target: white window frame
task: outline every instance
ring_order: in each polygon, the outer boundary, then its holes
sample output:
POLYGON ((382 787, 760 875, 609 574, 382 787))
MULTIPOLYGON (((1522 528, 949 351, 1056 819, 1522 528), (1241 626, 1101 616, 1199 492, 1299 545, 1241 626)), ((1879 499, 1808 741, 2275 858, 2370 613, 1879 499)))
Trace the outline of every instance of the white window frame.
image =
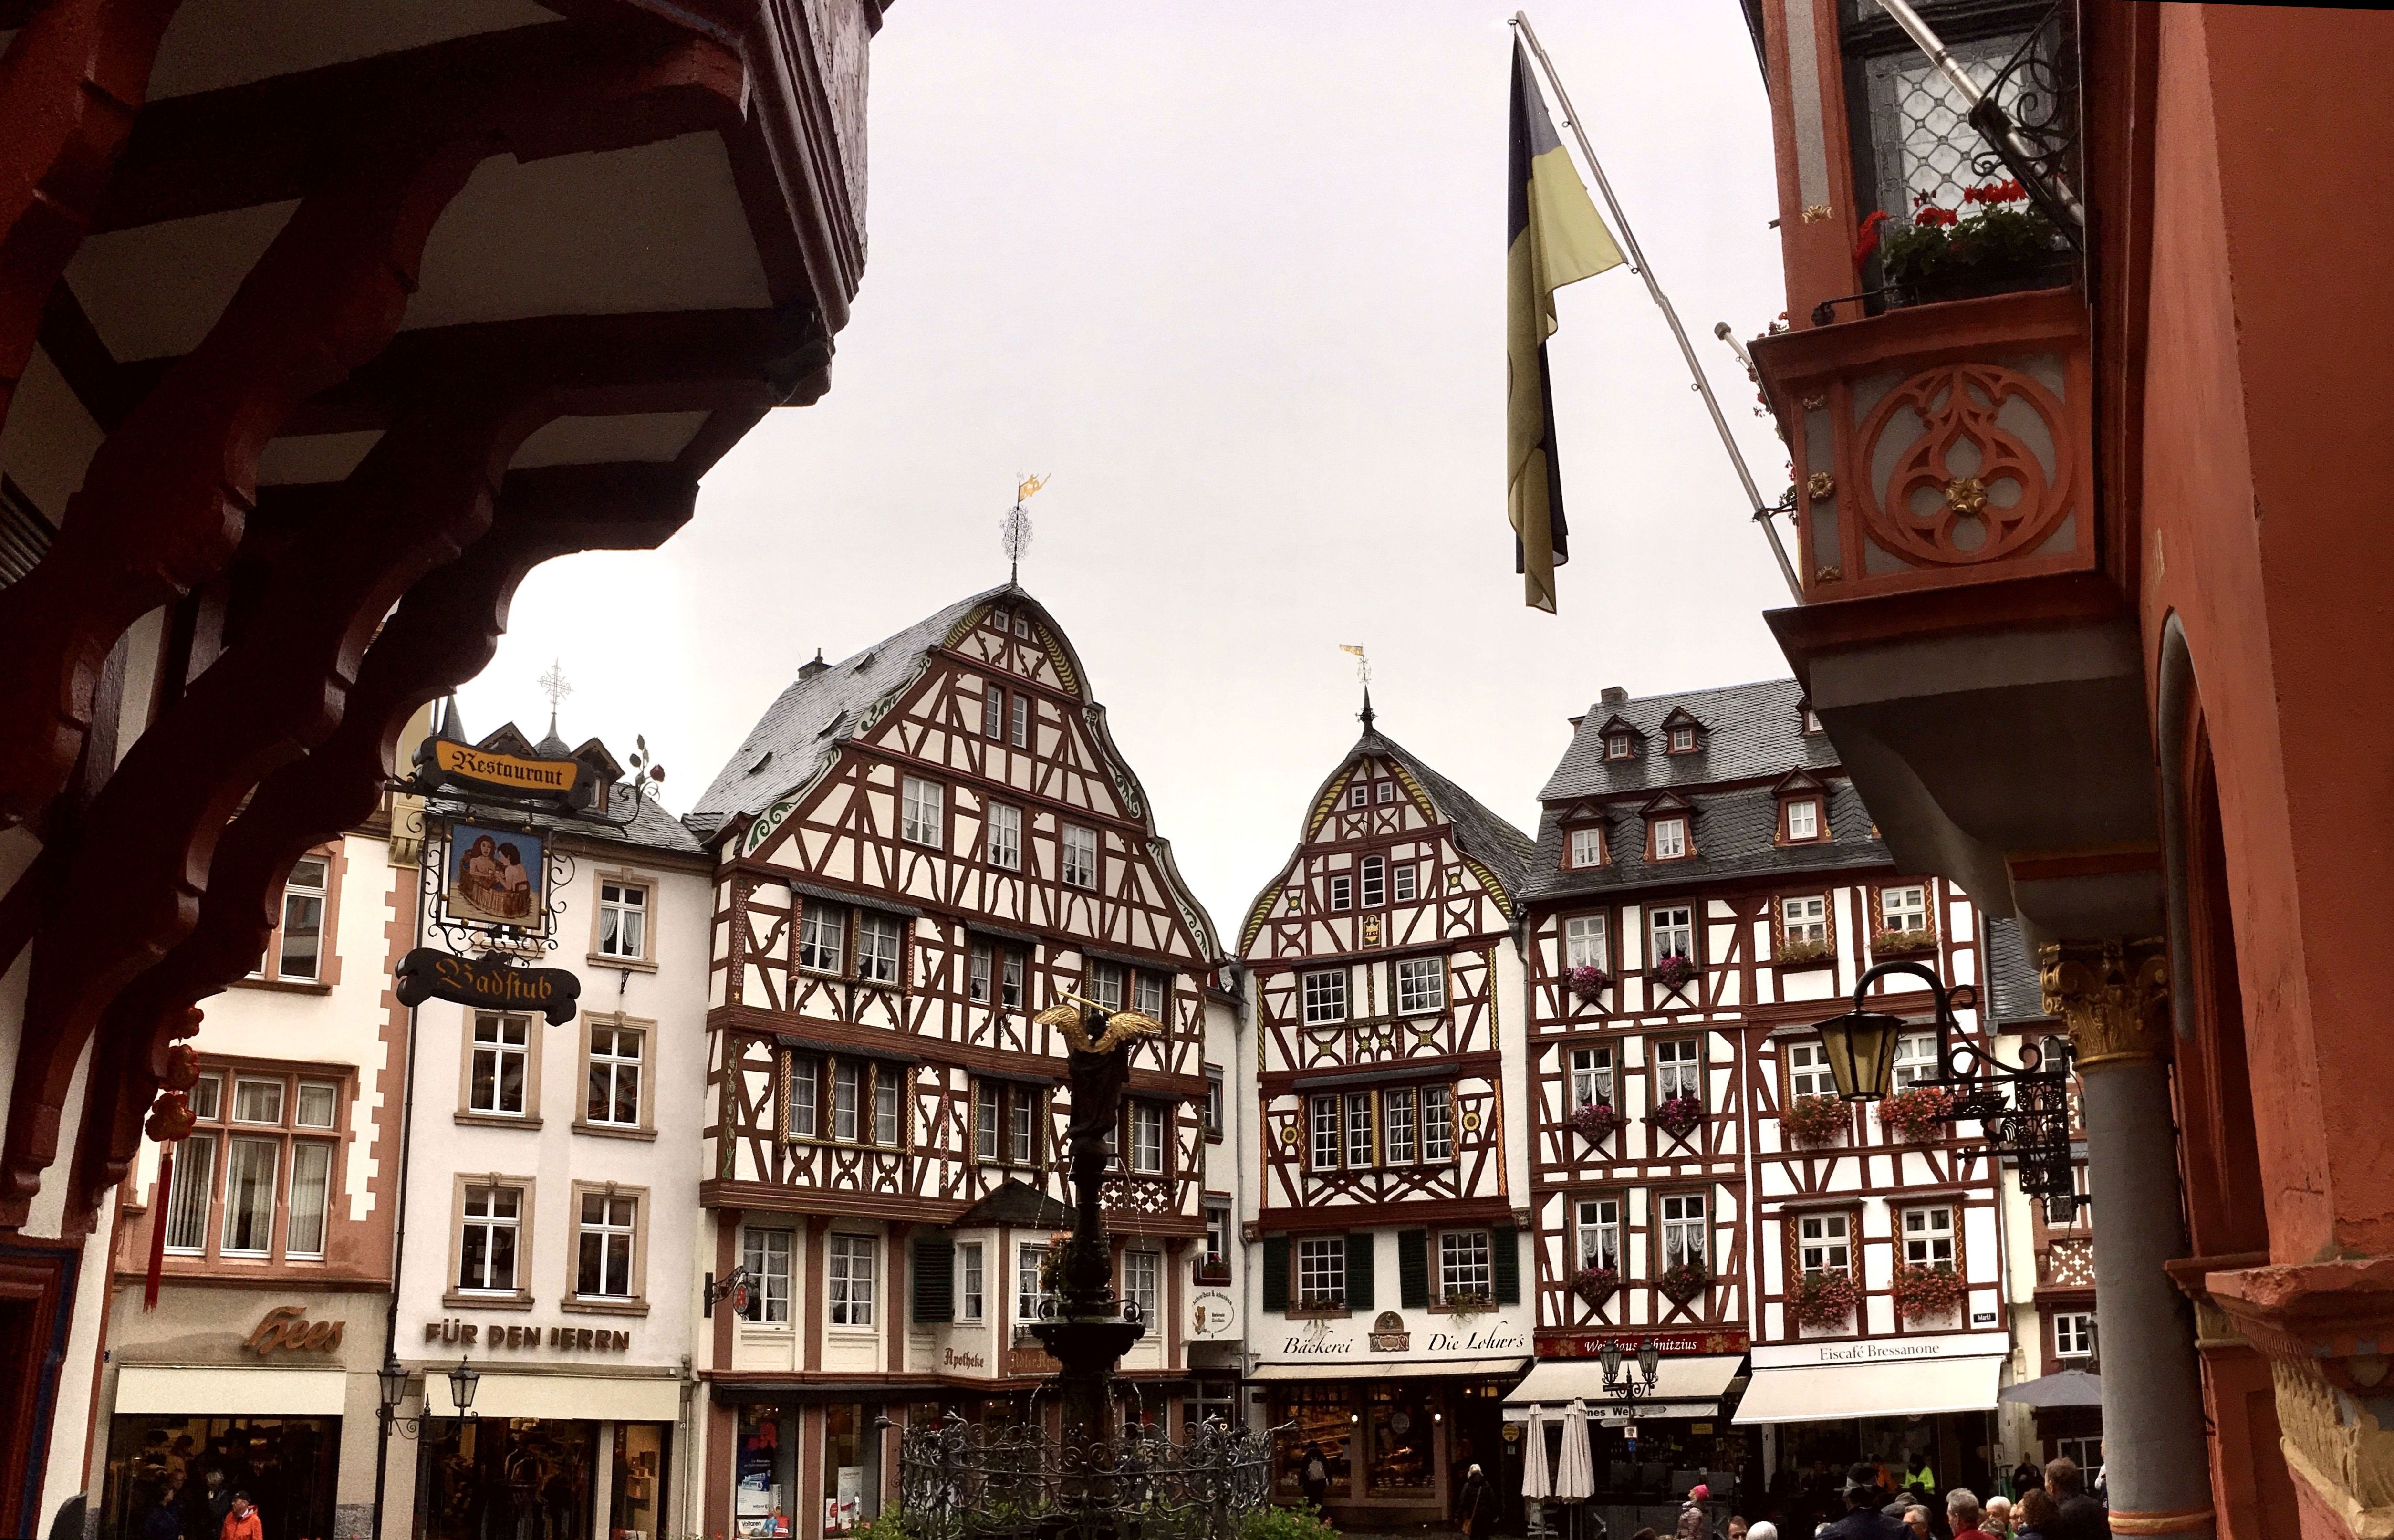
POLYGON ((601 879, 597 951, 600 957, 633 961, 647 960, 647 950, 650 888, 646 884, 616 879, 601 879))
POLYGON ((812 1140, 820 1138, 823 1125, 820 1059, 814 1055, 791 1054, 787 1062, 788 1082, 785 1107, 785 1119, 788 1138, 812 1140))
POLYGON ((1340 1099, 1335 1094, 1321 1093, 1309 1099, 1309 1143, 1310 1168, 1318 1173, 1341 1169, 1344 1146, 1343 1117, 1340 1099))
POLYGON ((1932 930, 1926 884, 1903 884, 1882 888, 1880 893, 1881 921, 1884 928, 1892 933, 1932 930))
POLYGON ((1695 962, 1695 933, 1692 905, 1666 905, 1649 909, 1650 968, 1667 955, 1677 955, 1695 962))
POLYGON ((1652 836, 1653 857, 1656 861, 1682 860, 1688 855, 1687 824, 1685 814, 1675 813, 1657 817, 1654 821, 1652 836))
POLYGON ((1092 890, 1098 887, 1098 839, 1095 831, 1070 823, 1063 825, 1061 838, 1062 856, 1060 880, 1065 886, 1092 890))
POLYGON ((1347 1019, 1348 991, 1347 970, 1339 968, 1305 973, 1302 977, 1301 988, 1305 1025, 1310 1026, 1344 1023, 1347 1019))
POLYGON ((821 900, 806 899, 802 901, 798 957, 801 970, 837 976, 844 971, 847 923, 847 913, 843 908, 821 900))
POLYGON ((831 1063, 830 1137, 833 1142, 859 1143, 862 1125, 867 1076, 864 1064, 854 1059, 835 1059, 831 1063))
POLYGON ((897 985, 902 980, 907 923, 897 918, 867 912, 860 915, 857 933, 855 978, 863 982, 897 985))
POLYGON ((993 741, 1003 741, 1006 724, 1005 693, 1003 688, 992 682, 985 684, 982 718, 982 736, 993 741))
POLYGON ((1791 1099, 1812 1096, 1835 1094, 1835 1082, 1824 1043, 1815 1040, 1789 1043, 1786 1048, 1791 1099))
POLYGON ((1439 1237, 1440 1246, 1439 1299, 1444 1301, 1465 1294, 1493 1300, 1494 1291, 1493 1244, 1491 1232, 1487 1230, 1441 1231, 1439 1237))
POLYGON ((2054 1326, 2055 1354, 2058 1359, 2079 1359, 2091 1357, 2094 1350, 2094 1312, 2080 1310, 2056 1312, 2052 1318, 2054 1326))
POLYGON ((830 1237, 825 1276, 826 1321, 831 1327, 851 1330, 870 1330, 875 1325, 878 1236, 833 1231, 830 1237))
POLYGON ((278 959, 277 978, 320 981, 322 976, 330 915, 331 862, 323 855, 304 855, 296 861, 285 881, 275 938, 278 959), (292 943, 295 935, 309 937, 314 941, 315 953, 296 962, 292 943), (312 905, 312 929, 294 916, 306 916, 312 905))
POLYGON ((1167 1174, 1166 1120, 1164 1107, 1157 1102, 1135 1099, 1126 1108, 1129 1129, 1129 1171, 1136 1176, 1162 1177, 1167 1174))
POLYGON ((1408 1087, 1391 1087, 1381 1093, 1382 1152, 1384 1161, 1390 1165, 1414 1164, 1416 1158, 1418 1133, 1415 1089, 1408 1087))
POLYGON ((1817 1272, 1851 1274, 1853 1253, 1850 1214, 1842 1212, 1809 1213, 1798 1216, 1798 1272, 1809 1274, 1817 1272))
POLYGON ((1121 965, 1099 959, 1093 959, 1088 963, 1086 981, 1090 999, 1111 1011, 1123 1009, 1125 991, 1125 969, 1121 965))
POLYGON ((1345 1236, 1310 1236, 1297 1238, 1296 1262, 1296 1305, 1303 1310, 1334 1310, 1347 1308, 1347 1253, 1345 1236))
POLYGON ((1149 970, 1135 970, 1132 982, 1132 1009, 1158 1021, 1166 1021, 1167 994, 1164 976, 1149 970))
POLYGON ((1788 799, 1785 805, 1784 836, 1789 842, 1816 841, 1820 836, 1820 803, 1817 797, 1804 796, 1788 799))
POLYGON ((1697 734, 1694 726, 1684 724, 1675 724, 1669 731, 1668 748, 1671 753, 1691 752, 1696 746, 1697 734))
POLYGON ((914 776, 902 777, 902 808, 901 836, 906 842, 941 849, 945 849, 945 786, 940 783, 914 776))
POLYGON ((580 1299, 628 1300, 637 1296, 638 1282, 635 1278, 640 1203, 636 1195, 586 1189, 577 1194, 573 1297, 580 1299), (583 1265, 596 1241, 598 1266, 597 1289, 583 1289, 583 1265), (609 1287, 611 1281, 620 1276, 621 1288, 609 1287), (593 1218, 592 1203, 598 1204, 597 1218, 593 1218))
POLYGON ((1570 1065, 1572 1109, 1599 1104, 1618 1107, 1616 1097, 1616 1070, 1613 1050, 1608 1044, 1572 1049, 1570 1065))
POLYGON ((466 1295, 514 1295, 520 1293, 526 1268, 524 1222, 526 1204, 525 1189, 503 1183, 467 1184, 463 1190, 460 1229, 457 1292, 466 1295), (477 1228, 483 1231, 481 1282, 468 1282, 465 1270, 471 1265, 472 1253, 465 1235, 477 1228), (506 1282, 494 1282, 492 1262, 496 1254, 496 1236, 501 1231, 509 1235, 506 1282), (512 1213, 499 1214, 499 1194, 506 1194, 513 1199, 512 1213), (481 1213, 474 1211, 478 1194, 484 1205, 481 1213))
POLYGON ((1891 1077, 1894 1086, 1900 1090, 1937 1078, 1940 1073, 1936 1058, 1937 1035, 1933 1030, 1904 1032, 1899 1034, 1892 1060, 1891 1077))
POLYGON ((1693 1096, 1700 1103, 1705 1103, 1705 1046, 1703 1037, 1662 1039, 1653 1043, 1654 1095, 1658 1101, 1693 1096))
POLYGON ((1027 1325, 1042 1319, 1042 1310, 1049 1296, 1043 1280, 1043 1266, 1049 1253, 1048 1245, 1031 1243, 1019 1243, 1017 1260, 1016 1323, 1019 1325, 1027 1325))
POLYGON ((1604 913, 1568 915, 1563 921, 1564 964, 1566 969, 1585 966, 1604 969, 1609 968, 1609 927, 1604 913))
POLYGON ((1599 825, 1572 828, 1569 833, 1569 862, 1573 870, 1593 868, 1603 865, 1602 831, 1599 825))
POLYGON ((1002 870, 1019 872, 1021 868, 1021 809, 1008 804, 993 802, 989 804, 988 861, 990 865, 1002 870))
POLYGON ((1785 940, 1790 945, 1826 944, 1829 939, 1827 900, 1825 895, 1796 895, 1780 899, 1782 928, 1785 940))
POLYGON ((168 1229, 164 1248, 168 1254, 198 1256, 205 1254, 214 1194, 218 1135, 212 1130, 187 1135, 178 1150, 164 1221, 168 1229))
POLYGON ((984 1164, 998 1164, 1004 1144, 1005 1099, 1000 1083, 983 1078, 974 1082, 974 1130, 976 1159, 984 1164))
POLYGON ((963 1242, 956 1244, 954 1291, 956 1320, 967 1323, 982 1323, 986 1314, 986 1271, 984 1244, 980 1242, 963 1242))
POLYGON ((1348 1093, 1345 1098, 1345 1165, 1350 1169, 1370 1168, 1377 1164, 1377 1121, 1373 1094, 1368 1091, 1348 1093))
POLYGON ((795 1232, 787 1229, 743 1226, 743 1264, 749 1275, 747 1306, 741 1318, 751 1324, 785 1326, 791 1323, 793 1267, 795 1232))
POLYGON ((1628 759, 1632 755, 1633 736, 1627 731, 1616 731, 1606 734, 1604 740, 1604 757, 1607 761, 1621 761, 1628 759))
POLYGON ((1454 1160, 1454 1127, 1452 1087, 1442 1084, 1422 1086, 1422 1158, 1425 1164, 1442 1164, 1454 1160))
POLYGON ((1204 1206, 1205 1228, 1202 1262, 1208 1268, 1217 1270, 1228 1266, 1228 1243, 1230 1232, 1230 1209, 1227 1204, 1208 1202, 1204 1206))
POLYGON ((532 1056, 534 1029, 531 1018, 494 1012, 476 1012, 469 1028, 468 1112, 479 1115, 522 1118, 532 1115, 532 1056), (518 1106, 505 1106, 506 1069, 511 1060, 517 1068, 516 1093, 518 1106), (483 1067, 487 1060, 489 1106, 482 1103, 486 1084, 483 1067), (520 1035, 511 1042, 506 1029, 512 1024, 520 1035), (490 1036, 483 1035, 486 1023, 494 1029, 490 1036))
POLYGON ((1369 787, 1364 782, 1358 781, 1350 784, 1348 804, 1350 809, 1361 809, 1369 806, 1369 787))
POLYGON ((1361 859, 1359 875, 1359 890, 1361 908, 1368 909, 1380 908, 1386 904, 1386 859, 1378 855, 1370 855, 1361 859))
POLYGON ((1622 1199, 1613 1194, 1581 1198, 1575 1202, 1576 1252, 1581 1269, 1606 1267, 1620 1271, 1624 1233, 1622 1199))
POLYGON ((1958 1223, 1955 1206, 1950 1204, 1905 1205, 1898 1214, 1898 1237, 1905 1266, 1933 1270, 1940 1266, 1959 1270, 1958 1223))
POLYGON ((1418 902, 1419 888, 1417 862, 1407 860, 1394 862, 1391 869, 1391 902, 1395 903, 1418 902))
POLYGON ((1162 1297, 1162 1255, 1154 1251, 1132 1249, 1123 1253, 1123 1298, 1138 1307, 1141 1321, 1152 1323, 1159 1322, 1162 1297))
POLYGON ((1376 783, 1375 800, 1378 804, 1386 805, 1393 803, 1395 799, 1395 782, 1390 778, 1376 783))
POLYGON ((1016 948, 1005 948, 1000 951, 999 974, 999 1009, 1004 1010, 1022 1010, 1025 1007, 1027 996, 1027 959, 1024 953, 1016 948))
POLYGON ((904 1073, 899 1066, 876 1062, 873 1071, 874 1143, 876 1147, 894 1150, 902 1147, 904 1137, 904 1104, 906 1086, 904 1073))
POLYGON ((585 1122, 595 1126, 620 1128, 640 1127, 647 1033, 641 1028, 593 1022, 588 1026, 590 1046, 585 1065, 584 1105, 585 1122), (632 1102, 628 1117, 615 1115, 627 1083, 632 1102), (592 1109, 593 1094, 603 1081, 606 1093, 603 1107, 592 1109))
POLYGON ((1710 1271, 1708 1202, 1703 1193, 1664 1193, 1658 1196, 1659 1232, 1664 1269, 1693 1259, 1710 1271))
POLYGON ((1332 875, 1329 879, 1330 902, 1333 912, 1344 912, 1352 909, 1352 879, 1349 874, 1340 873, 1332 875))
POLYGON ((994 991, 994 947, 990 943, 972 943, 968 954, 967 997, 970 1004, 986 1006, 992 1003, 994 991))
POLYGON ((1396 967, 1398 1014, 1404 1016, 1437 1014, 1446 1008, 1446 959, 1441 954, 1427 956, 1400 959, 1396 967))

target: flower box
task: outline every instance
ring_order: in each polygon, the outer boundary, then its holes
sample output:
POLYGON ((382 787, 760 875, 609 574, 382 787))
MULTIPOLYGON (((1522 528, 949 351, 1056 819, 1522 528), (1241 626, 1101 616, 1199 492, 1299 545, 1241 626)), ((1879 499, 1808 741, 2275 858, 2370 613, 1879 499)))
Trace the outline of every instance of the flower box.
POLYGON ((1569 991, 1581 1005, 1594 1006, 1599 1004, 1603 991, 1612 984, 1612 978, 1605 969, 1589 965, 1581 965, 1569 969, 1566 979, 1569 991))
POLYGON ((1947 1315, 1962 1305, 1967 1295, 1967 1285, 1948 1264, 1928 1268, 1900 1265, 1895 1271, 1891 1289, 1896 1310, 1908 1322, 1947 1315))
POLYGON ((1659 989, 1666 993, 1675 993, 1686 987, 1699 977, 1701 970, 1690 958, 1676 954, 1664 956, 1649 969, 1649 976, 1659 989))
POLYGON ((1610 1103, 1598 1102, 1579 1107, 1571 1115, 1571 1125, 1592 1143, 1602 1143, 1626 1124, 1627 1118, 1610 1103))
POLYGON ((1935 303, 2029 289, 2062 286, 2072 282, 2072 262, 2058 230, 2041 211, 2025 204, 2025 191, 2017 181, 2006 180, 1966 189, 1961 201, 1978 207, 1966 214, 1925 204, 1914 211, 1910 225, 1893 227, 1885 212, 1875 211, 1863 220, 1854 254, 1858 265, 1875 251, 1890 305, 1935 303))
POLYGON ((1816 963, 1829 959, 1833 954, 1832 943, 1825 940, 1811 941, 1782 941, 1773 947, 1773 962, 1782 966, 1794 966, 1816 963))
POLYGON ((1711 1280, 1708 1270, 1703 1262, 1690 1261, 1675 1265, 1664 1271, 1657 1284, 1660 1292, 1676 1305, 1683 1307, 1702 1294, 1711 1280))
POLYGON ((1799 1325, 1815 1330, 1825 1330, 1848 1323, 1858 1307, 1861 1296, 1850 1274, 1841 1271, 1814 1270, 1804 1273, 1787 1296, 1787 1310, 1799 1325))
POLYGON ((1620 1282, 1618 1269, 1591 1267, 1582 1269, 1572 1275, 1569 1286, 1591 1310, 1600 1310, 1618 1290, 1620 1282))
POLYGON ((1890 1094, 1878 1103, 1877 1115, 1882 1127, 1895 1139, 1916 1142, 1937 1137, 1952 1118, 1953 1094, 1937 1086, 1916 1086, 1890 1094))
POLYGON ((1821 1094, 1797 1097, 1781 1115, 1781 1124, 1792 1144, 1801 1147, 1816 1148, 1835 1143, 1851 1128, 1851 1118, 1843 1100, 1833 1095, 1821 1094))
POLYGON ((1706 1115, 1703 1103, 1692 1095, 1664 1099, 1648 1116, 1646 1122, 1670 1139, 1682 1141, 1703 1125, 1706 1115))
POLYGON ((1874 955, 1885 956, 1934 951, 1937 943, 1936 932, 1930 928, 1900 930, 1882 930, 1874 933, 1872 943, 1874 955))
POLYGON ((1494 1309, 1494 1300, 1488 1295, 1476 1292, 1459 1292, 1445 1295, 1440 1302, 1443 1309, 1460 1317, 1487 1312, 1494 1309))

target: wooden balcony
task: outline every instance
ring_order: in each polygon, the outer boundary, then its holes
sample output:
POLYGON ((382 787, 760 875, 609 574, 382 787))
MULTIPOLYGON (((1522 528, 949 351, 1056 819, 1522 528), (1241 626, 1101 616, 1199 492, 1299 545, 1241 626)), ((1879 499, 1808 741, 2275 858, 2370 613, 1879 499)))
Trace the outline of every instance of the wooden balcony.
POLYGON ((2099 549, 2094 510, 2088 337, 2085 305, 2075 291, 2063 287, 1915 306, 1761 339, 1752 351, 1789 439, 1797 496, 1798 565, 1807 604, 2093 570, 2099 549))

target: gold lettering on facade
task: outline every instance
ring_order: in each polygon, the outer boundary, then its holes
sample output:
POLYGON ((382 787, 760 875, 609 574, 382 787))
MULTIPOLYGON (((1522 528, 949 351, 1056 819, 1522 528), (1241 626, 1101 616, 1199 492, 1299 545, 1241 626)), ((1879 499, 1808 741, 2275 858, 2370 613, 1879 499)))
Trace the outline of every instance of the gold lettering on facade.
POLYGON ((335 1321, 307 1321, 303 1306, 284 1305, 270 1310, 243 1344, 263 1358, 278 1350, 320 1352, 335 1350, 340 1347, 346 1323, 335 1321))

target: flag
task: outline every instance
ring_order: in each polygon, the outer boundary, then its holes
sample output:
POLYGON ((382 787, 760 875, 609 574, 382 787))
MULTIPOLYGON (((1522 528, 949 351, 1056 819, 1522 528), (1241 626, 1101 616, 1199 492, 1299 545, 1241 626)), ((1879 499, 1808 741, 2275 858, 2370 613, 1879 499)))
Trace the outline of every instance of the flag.
POLYGON ((1568 560, 1567 537, 1556 450, 1545 341, 1558 328, 1552 297, 1555 289, 1624 264, 1625 258, 1600 217, 1556 133, 1525 49, 1517 38, 1513 72, 1509 168, 1507 348, 1508 361, 1507 435, 1508 515, 1516 535, 1517 569, 1525 578, 1525 603, 1553 612, 1556 607, 1553 569, 1568 560))

